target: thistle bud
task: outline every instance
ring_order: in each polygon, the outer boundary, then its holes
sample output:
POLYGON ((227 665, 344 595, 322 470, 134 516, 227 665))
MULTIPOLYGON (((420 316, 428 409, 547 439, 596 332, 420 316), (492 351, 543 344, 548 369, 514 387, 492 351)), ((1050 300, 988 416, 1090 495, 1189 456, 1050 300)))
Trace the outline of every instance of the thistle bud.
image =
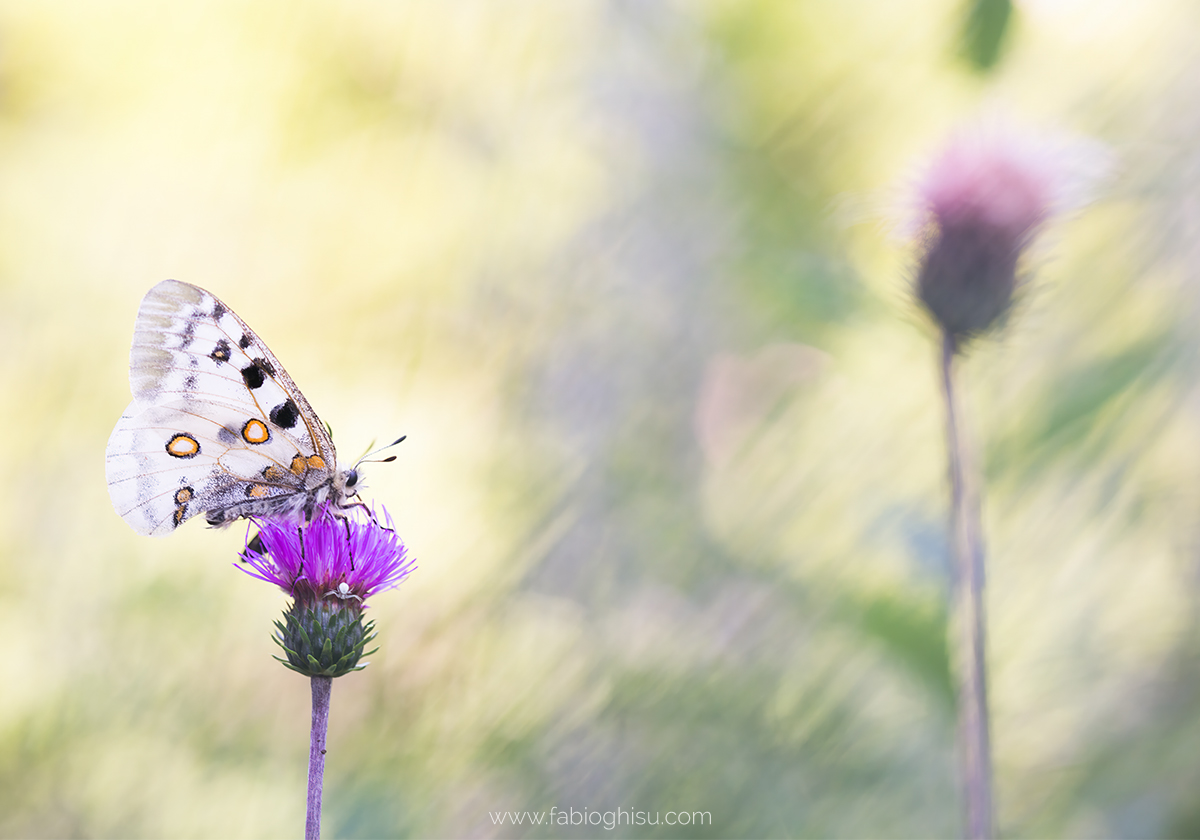
POLYGON ((277 634, 271 638, 285 651, 286 659, 274 657, 288 668, 308 676, 338 677, 355 670, 361 670, 365 665, 358 664, 361 657, 375 652, 377 648, 364 653, 364 647, 375 638, 373 621, 363 622, 360 608, 333 603, 319 602, 305 606, 295 602, 284 612, 284 621, 275 621, 277 634))
POLYGON ((1015 138, 998 135, 988 139, 959 137, 950 142, 932 163, 917 193, 925 219, 924 248, 917 278, 918 297, 942 329, 958 343, 993 326, 1009 310, 1017 284, 1019 258, 1050 213, 1060 179, 1054 169, 1054 158, 1015 138))

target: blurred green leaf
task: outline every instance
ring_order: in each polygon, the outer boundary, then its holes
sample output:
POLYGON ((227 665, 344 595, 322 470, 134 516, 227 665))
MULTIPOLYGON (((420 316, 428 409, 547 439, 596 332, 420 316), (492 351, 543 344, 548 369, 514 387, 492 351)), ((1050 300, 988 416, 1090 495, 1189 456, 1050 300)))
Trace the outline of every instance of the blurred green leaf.
POLYGON ((947 646, 947 616, 943 605, 935 607, 902 597, 900 593, 882 593, 871 599, 864 598, 842 610, 841 615, 855 621, 864 633, 887 651, 890 660, 914 676, 942 706, 944 711, 952 712, 955 706, 955 695, 947 646))
POLYGON ((1152 386, 1162 374, 1170 372, 1166 364, 1172 357, 1169 341, 1159 335, 1138 342, 1114 354, 1092 359, 1060 372, 1052 386, 1035 403, 1030 415, 1007 436, 999 439, 988 449, 986 471, 990 479, 1012 470, 1029 470, 1046 466, 1069 454, 1086 441, 1096 436, 1106 439, 1122 432, 1120 408, 1142 388, 1152 386), (1105 416, 1105 411, 1114 406, 1118 409, 1112 417, 1105 416))
POLYGON ((998 62, 1011 26, 1013 11, 1012 0, 966 0, 966 11, 961 44, 963 53, 971 65, 977 70, 984 72, 992 70, 998 62))

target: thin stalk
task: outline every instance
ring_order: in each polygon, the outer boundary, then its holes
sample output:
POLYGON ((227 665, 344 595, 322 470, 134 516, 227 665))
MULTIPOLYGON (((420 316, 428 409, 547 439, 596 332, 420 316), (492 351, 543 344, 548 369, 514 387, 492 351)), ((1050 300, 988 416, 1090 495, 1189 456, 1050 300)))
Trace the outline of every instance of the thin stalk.
POLYGON ((323 781, 332 677, 314 675, 311 679, 312 709, 305 840, 320 840, 323 781))
POLYGON ((948 456, 952 495, 953 573, 952 577, 951 648, 957 655, 958 701, 958 744, 962 792, 965 800, 966 836, 970 840, 989 840, 994 836, 992 780, 986 681, 984 587, 984 556, 976 472, 964 431, 961 406, 955 385, 955 339, 948 331, 943 337, 941 368, 946 409, 948 456))

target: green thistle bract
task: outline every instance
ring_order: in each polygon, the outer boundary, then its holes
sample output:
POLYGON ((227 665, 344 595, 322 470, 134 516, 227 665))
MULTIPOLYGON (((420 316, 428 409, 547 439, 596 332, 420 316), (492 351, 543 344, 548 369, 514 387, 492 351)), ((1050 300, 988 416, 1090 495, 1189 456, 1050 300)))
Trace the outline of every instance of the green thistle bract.
POLYGON ((364 648, 375 638, 374 621, 363 622, 360 608, 340 604, 320 603, 303 606, 293 603, 284 614, 284 621, 275 621, 277 633, 271 637, 286 653, 286 659, 274 657, 288 668, 308 676, 338 677, 365 667, 366 663, 358 664, 361 657, 374 653, 378 648, 364 652, 364 648))

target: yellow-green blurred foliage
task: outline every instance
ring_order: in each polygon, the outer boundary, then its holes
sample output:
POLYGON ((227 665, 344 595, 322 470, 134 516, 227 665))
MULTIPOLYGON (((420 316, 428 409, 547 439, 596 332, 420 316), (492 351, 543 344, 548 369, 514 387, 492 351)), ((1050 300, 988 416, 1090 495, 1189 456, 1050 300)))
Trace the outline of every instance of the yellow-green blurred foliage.
POLYGON ((231 567, 245 530, 211 531, 194 521, 166 540, 138 537, 111 510, 103 480, 105 440, 129 398, 126 363, 136 306, 147 289, 168 276, 206 287, 237 310, 284 361, 349 458, 406 432, 396 463, 369 467, 367 497, 389 507, 421 568, 371 605, 383 645, 367 669, 334 684, 326 794, 326 836, 947 836, 957 832, 951 683, 945 637, 945 482, 933 335, 908 296, 913 253, 893 232, 892 198, 950 129, 983 113, 1100 139, 1118 162, 1091 207, 1056 223, 1031 260, 1035 278, 1001 340, 980 343, 963 371, 986 476, 991 681, 1000 825, 1011 836, 1196 836, 1200 774, 1200 419, 1195 318, 1200 314, 1199 11, 1184 0, 1116 0, 757 2, 81 2, 0 3, 0 403, 8 465, 0 493, 0 836, 284 837, 302 832, 309 686, 269 658, 283 596, 231 567), (584 829, 496 826, 495 812, 552 808, 710 811, 711 827, 584 829))

